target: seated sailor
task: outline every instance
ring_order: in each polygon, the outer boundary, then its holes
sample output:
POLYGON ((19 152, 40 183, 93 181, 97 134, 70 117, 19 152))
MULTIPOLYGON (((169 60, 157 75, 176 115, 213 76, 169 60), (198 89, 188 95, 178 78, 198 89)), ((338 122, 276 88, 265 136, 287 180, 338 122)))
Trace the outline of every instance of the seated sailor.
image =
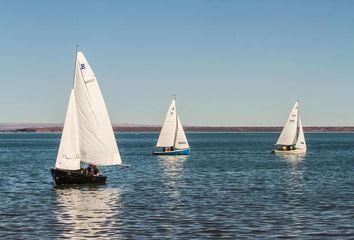
POLYGON ((99 174, 99 170, 96 165, 89 164, 87 168, 87 174, 89 175, 98 176, 99 174))

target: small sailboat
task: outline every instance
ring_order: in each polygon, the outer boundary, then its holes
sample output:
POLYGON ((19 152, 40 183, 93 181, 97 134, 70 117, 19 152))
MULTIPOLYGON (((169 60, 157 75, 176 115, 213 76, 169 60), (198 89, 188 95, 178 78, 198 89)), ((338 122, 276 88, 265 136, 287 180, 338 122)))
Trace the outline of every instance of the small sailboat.
POLYGON ((73 84, 70 95, 68 107, 55 166, 51 171, 55 183, 59 185, 66 184, 106 183, 106 177, 96 173, 92 174, 80 167, 80 163, 85 163, 96 169, 95 165, 116 165, 121 164, 121 160, 114 134, 105 103, 102 95, 95 75, 89 64, 83 54, 77 49, 73 84))
POLYGON ((176 108, 176 102, 174 97, 169 108, 165 118, 156 146, 156 147, 161 148, 153 152, 154 155, 189 155, 190 151, 189 145, 182 125, 177 113, 176 108))
POLYGON ((296 102, 281 133, 278 140, 275 145, 273 152, 278 153, 278 152, 285 153, 305 153, 307 149, 301 120, 299 116, 299 107, 298 102, 296 102))

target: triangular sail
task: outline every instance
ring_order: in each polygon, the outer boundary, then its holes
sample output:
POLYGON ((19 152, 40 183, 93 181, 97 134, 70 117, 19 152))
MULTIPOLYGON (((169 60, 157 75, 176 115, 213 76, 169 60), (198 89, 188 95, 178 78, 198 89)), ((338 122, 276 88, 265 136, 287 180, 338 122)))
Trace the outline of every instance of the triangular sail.
POLYGON ((62 134, 58 153, 56 162, 55 167, 60 169, 75 170, 80 169, 80 154, 79 139, 77 122, 76 105, 74 89, 72 89, 70 96, 67 112, 65 120, 62 134))
POLYGON ((174 146, 175 138, 176 134, 177 120, 176 110, 175 99, 173 99, 171 104, 167 112, 159 137, 157 142, 156 147, 169 147, 174 146))
POLYGON ((298 102, 296 102, 292 110, 284 127, 276 144, 277 145, 292 145, 296 143, 297 132, 298 124, 298 102))
POLYGON ((180 149, 190 148, 189 147, 189 146, 184 130, 182 125, 178 116, 177 117, 178 122, 177 127, 177 133, 175 143, 175 148, 180 149))
POLYGON ((82 52, 78 52, 77 57, 75 75, 74 86, 76 101, 76 105, 80 145, 80 161, 90 164, 103 165, 110 165, 121 164, 121 160, 106 106, 94 73, 84 56, 82 52))
POLYGON ((307 146, 306 145, 305 136, 304 138, 304 133, 300 117, 299 119, 299 128, 298 137, 295 147, 297 149, 302 149, 306 150, 307 146))

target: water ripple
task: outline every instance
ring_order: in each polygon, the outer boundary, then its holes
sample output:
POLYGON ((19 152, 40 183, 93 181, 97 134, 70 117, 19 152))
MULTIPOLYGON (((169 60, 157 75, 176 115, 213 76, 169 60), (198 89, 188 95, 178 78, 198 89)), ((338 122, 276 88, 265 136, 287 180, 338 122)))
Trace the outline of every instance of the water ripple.
POLYGON ((273 155, 269 152, 278 134, 188 134, 193 153, 187 157, 157 157, 150 154, 158 134, 143 133, 139 134, 118 134, 118 141, 124 162, 132 167, 127 168, 111 167, 102 167, 101 171, 108 175, 108 184, 103 186, 89 186, 55 187, 49 172, 54 163, 60 138, 60 134, 0 134, 0 200, 0 239, 86 239, 98 237, 102 239, 260 239, 279 238, 302 239, 352 239, 354 235, 354 175, 352 174, 354 149, 354 134, 307 134, 309 152, 302 156, 273 155))

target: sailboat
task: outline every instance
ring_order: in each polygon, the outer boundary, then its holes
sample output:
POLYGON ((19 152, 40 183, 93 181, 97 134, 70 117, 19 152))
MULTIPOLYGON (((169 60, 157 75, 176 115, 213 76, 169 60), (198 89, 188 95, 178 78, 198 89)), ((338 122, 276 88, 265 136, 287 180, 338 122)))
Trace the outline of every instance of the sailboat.
POLYGON ((157 142, 156 147, 161 148, 153 152, 154 155, 189 155, 190 151, 189 145, 182 125, 177 113, 176 108, 176 102, 174 97, 170 106, 168 110, 157 142))
POLYGON ((285 153, 305 153, 307 149, 304 133, 300 117, 299 116, 299 106, 298 102, 296 102, 280 135, 274 147, 273 152, 278 153, 278 152, 285 153))
POLYGON ((80 168, 81 163, 85 163, 91 165, 116 165, 121 164, 121 160, 114 134, 107 110, 105 102, 102 95, 95 75, 93 71, 82 52, 77 48, 73 83, 59 148, 54 168, 50 170, 55 182, 57 185, 66 184, 105 183, 107 177, 97 174, 91 174, 87 173, 86 169, 80 168))

